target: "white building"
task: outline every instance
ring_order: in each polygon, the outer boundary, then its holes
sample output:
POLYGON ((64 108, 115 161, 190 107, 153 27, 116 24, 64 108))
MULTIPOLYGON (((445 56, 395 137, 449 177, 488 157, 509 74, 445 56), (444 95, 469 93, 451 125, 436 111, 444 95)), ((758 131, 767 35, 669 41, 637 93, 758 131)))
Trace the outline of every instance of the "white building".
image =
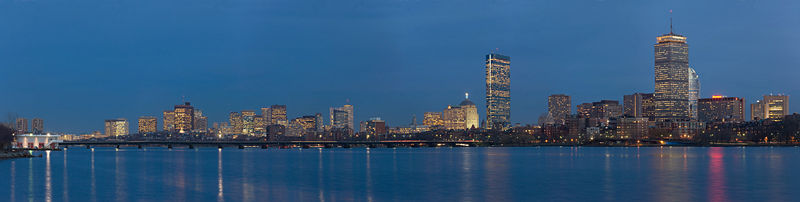
POLYGON ((58 147, 58 143, 62 142, 60 135, 42 134, 35 134, 30 133, 26 134, 20 134, 15 136, 14 148, 21 149, 53 149, 58 147))

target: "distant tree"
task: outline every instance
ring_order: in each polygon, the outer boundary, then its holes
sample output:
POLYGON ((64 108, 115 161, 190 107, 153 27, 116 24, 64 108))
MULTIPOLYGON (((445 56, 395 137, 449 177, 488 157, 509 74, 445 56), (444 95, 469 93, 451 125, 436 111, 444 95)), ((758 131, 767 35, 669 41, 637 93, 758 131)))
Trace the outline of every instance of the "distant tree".
POLYGON ((0 150, 6 150, 13 140, 13 134, 14 130, 4 124, 0 124, 0 150))

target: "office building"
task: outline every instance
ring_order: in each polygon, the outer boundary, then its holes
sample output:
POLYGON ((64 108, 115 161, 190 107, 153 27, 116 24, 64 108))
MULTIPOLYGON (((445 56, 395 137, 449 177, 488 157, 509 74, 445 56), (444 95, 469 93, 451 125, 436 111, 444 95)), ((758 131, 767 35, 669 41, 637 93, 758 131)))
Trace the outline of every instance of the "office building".
POLYGON ((753 121, 764 119, 766 118, 765 113, 764 108, 765 110, 764 104, 761 100, 757 100, 756 102, 751 104, 750 107, 750 120, 753 121))
POLYGON ((366 139, 370 139, 383 136, 387 134, 388 134, 388 132, 385 121, 380 119, 381 118, 377 117, 375 118, 371 118, 370 120, 363 122, 360 123, 361 126, 359 130, 367 134, 366 139))
POLYGON ((553 119, 555 123, 564 125, 566 120, 567 116, 571 114, 571 101, 569 96, 562 94, 556 94, 548 97, 548 115, 553 119))
POLYGON ((194 107, 188 102, 186 102, 182 105, 175 105, 174 109, 175 119, 175 126, 174 131, 183 133, 192 131, 194 123, 194 107))
POLYGON ((287 111, 286 105, 272 105, 270 108, 270 115, 267 119, 269 120, 271 125, 281 125, 285 127, 288 126, 287 111))
POLYGON ((492 53, 486 56, 485 66, 486 70, 486 105, 487 115, 485 126, 488 129, 498 129, 502 130, 511 127, 510 106, 511 99, 510 94, 510 57, 498 54, 492 53))
POLYGON ((147 116, 143 116, 138 118, 138 133, 140 134, 157 132, 157 118, 155 117, 147 116))
POLYGON ((249 135, 254 135, 255 125, 255 118, 256 114, 255 111, 249 110, 245 110, 241 112, 242 118, 242 124, 243 130, 242 134, 249 135))
POLYGON ((444 124, 445 129, 452 130, 463 130, 468 129, 479 128, 479 116, 475 104, 468 99, 468 93, 467 98, 460 103, 459 105, 455 106, 449 105, 442 113, 441 117, 444 124))
POLYGON ((424 114, 423 125, 431 127, 439 127, 444 126, 444 122, 442 118, 442 112, 425 112, 424 114))
POLYGON ((32 133, 37 134, 43 134, 44 132, 44 124, 42 119, 38 118, 33 118, 31 123, 31 127, 32 133))
POLYGON ((28 132, 28 120, 25 118, 18 118, 17 117, 15 126, 16 134, 24 134, 28 132))
POLYGON ((344 128, 355 129, 353 119, 354 121, 354 109, 352 105, 347 104, 341 107, 330 107, 330 123, 333 128, 344 128))
POLYGON ((700 87, 699 76, 694 69, 690 67, 688 70, 689 80, 689 91, 688 89, 689 95, 689 111, 690 119, 694 120, 698 120, 698 99, 700 99, 700 87))
POLYGON ((125 119, 112 119, 108 120, 105 120, 105 135, 110 137, 114 137, 128 135, 129 129, 129 125, 127 120, 125 119))
POLYGON ((629 95, 625 95, 623 98, 623 104, 624 106, 623 115, 629 117, 645 117, 649 119, 647 120, 653 121, 655 117, 655 103, 653 93, 636 93, 629 95))
POLYGON ((175 127, 175 115, 174 111, 169 110, 165 110, 163 113, 163 130, 166 131, 174 131, 175 127))
POLYGON ((687 120, 690 118, 689 87, 689 69, 688 46, 686 42, 686 37, 673 33, 670 27, 670 33, 657 37, 657 44, 654 45, 655 59, 655 89, 656 121, 679 120, 687 120))
POLYGON ((229 134, 243 134, 243 125, 242 114, 239 112, 230 112, 229 115, 229 126, 231 127, 231 131, 229 131, 229 134))
POLYGON ((732 123, 741 122, 745 121, 745 103, 744 98, 717 96, 712 96, 712 98, 704 98, 698 100, 698 120, 702 122, 732 123))
POLYGON ((789 95, 784 95, 778 94, 780 95, 764 95, 763 97, 765 117, 769 119, 781 119, 785 116, 789 115, 789 95))
POLYGON ((208 128, 208 124, 207 117, 203 115, 202 110, 194 108, 194 121, 193 128, 195 132, 203 132, 201 133, 207 132, 208 128))

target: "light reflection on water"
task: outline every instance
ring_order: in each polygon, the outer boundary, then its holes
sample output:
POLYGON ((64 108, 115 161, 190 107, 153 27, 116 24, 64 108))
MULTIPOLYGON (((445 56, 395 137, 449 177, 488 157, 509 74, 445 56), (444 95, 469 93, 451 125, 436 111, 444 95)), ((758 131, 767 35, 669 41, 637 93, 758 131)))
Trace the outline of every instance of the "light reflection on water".
POLYGON ((91 149, 73 148, 59 152, 44 152, 43 158, 0 160, 0 172, 10 174, 0 187, 0 201, 223 201, 295 201, 299 200, 332 201, 346 200, 363 201, 409 200, 413 201, 452 200, 465 201, 590 200, 618 201, 623 200, 656 201, 746 201, 761 200, 786 201, 795 199, 791 193, 800 183, 796 170, 800 169, 800 149, 793 147, 731 147, 727 148, 679 147, 611 148, 607 147, 533 147, 529 148, 436 148, 268 149, 165 149, 105 148, 91 149))

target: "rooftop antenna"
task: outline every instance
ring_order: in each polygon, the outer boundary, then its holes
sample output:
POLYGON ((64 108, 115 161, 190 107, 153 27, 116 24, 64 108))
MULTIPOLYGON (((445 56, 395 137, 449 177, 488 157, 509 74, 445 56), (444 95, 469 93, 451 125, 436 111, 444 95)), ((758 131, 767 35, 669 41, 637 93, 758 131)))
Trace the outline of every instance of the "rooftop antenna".
POLYGON ((669 10, 670 16, 670 34, 673 34, 673 29, 672 14, 672 9, 669 10))

